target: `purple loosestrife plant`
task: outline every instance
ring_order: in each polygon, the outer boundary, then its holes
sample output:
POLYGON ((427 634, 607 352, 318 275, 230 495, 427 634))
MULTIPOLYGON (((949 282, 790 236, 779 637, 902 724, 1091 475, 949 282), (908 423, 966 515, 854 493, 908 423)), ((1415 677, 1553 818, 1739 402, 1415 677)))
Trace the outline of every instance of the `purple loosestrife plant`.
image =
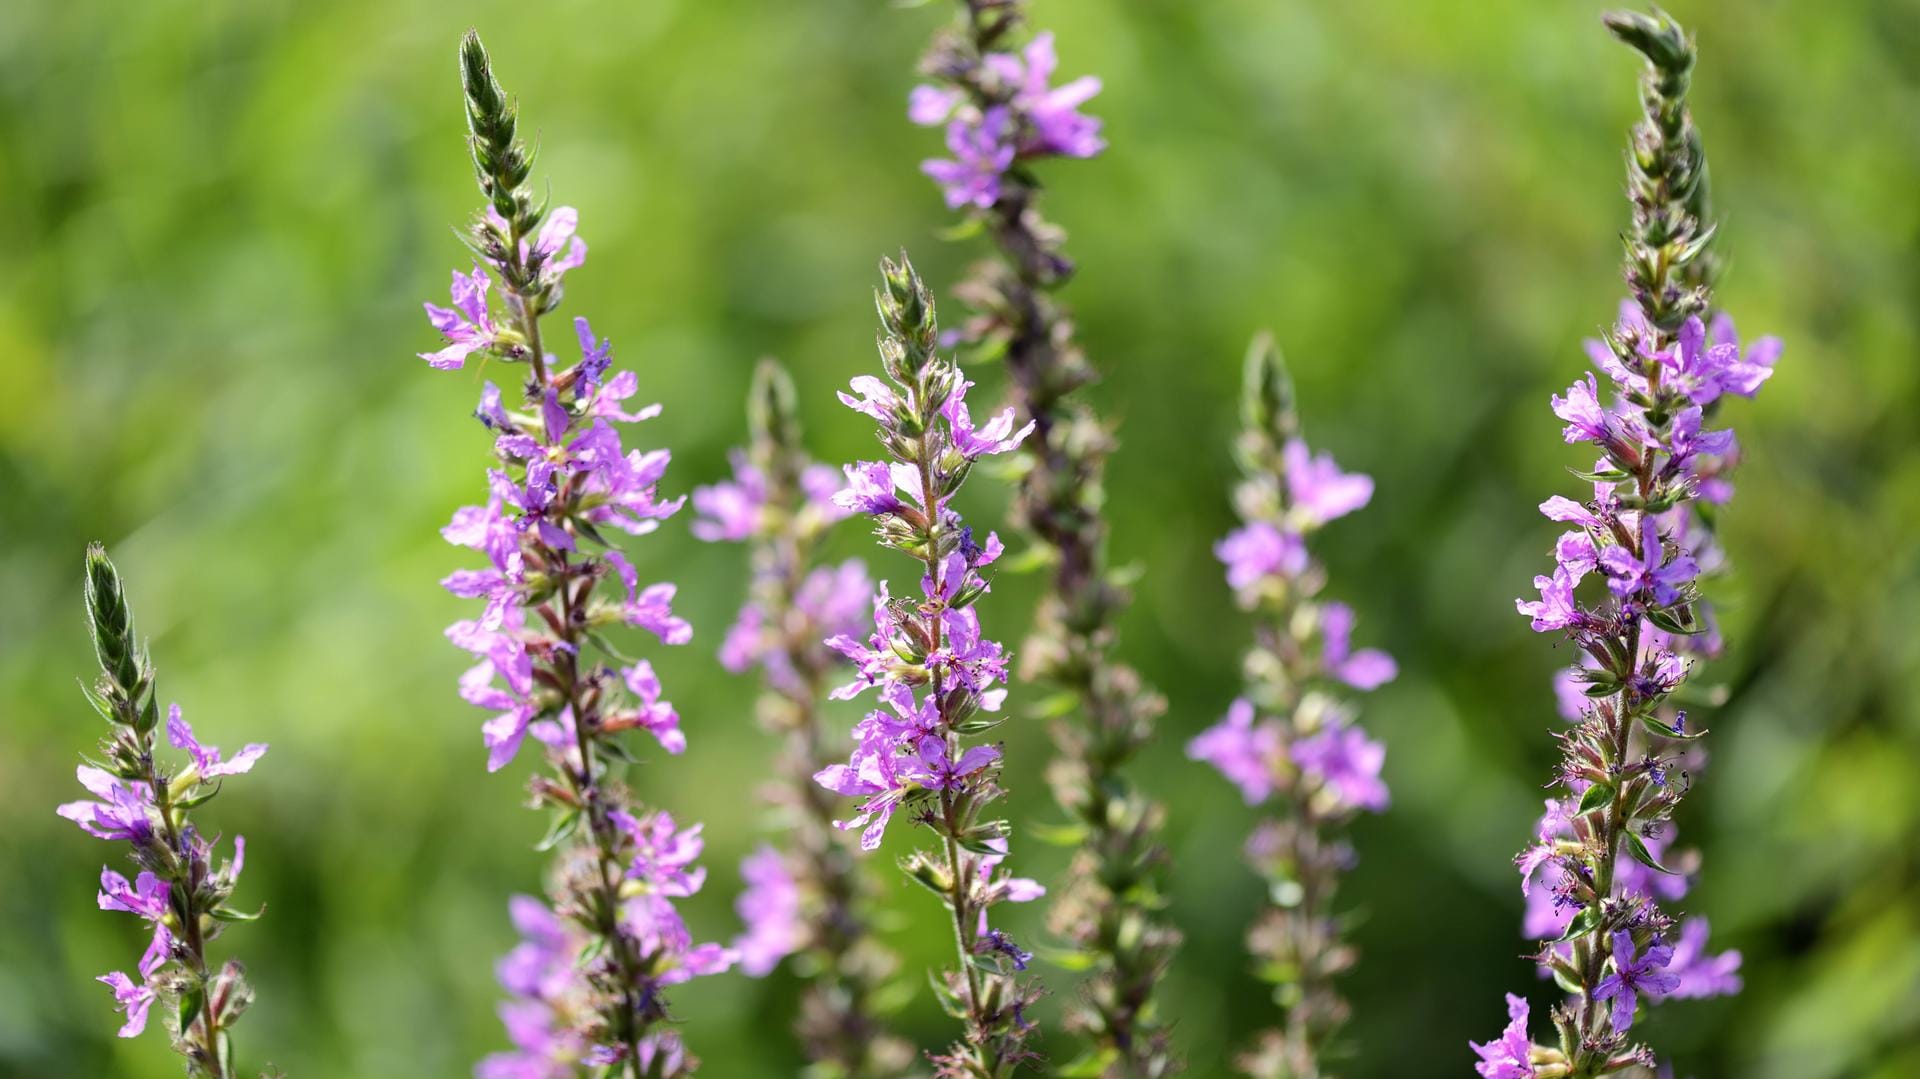
POLYGON ((540 744, 548 769, 530 780, 531 804, 553 815, 542 849, 556 850, 547 901, 516 898, 511 913, 527 941, 500 965, 500 979, 512 997, 501 1012, 515 1049, 483 1060, 474 1073, 483 1079, 592 1075, 653 1079, 690 1074, 696 1065, 669 1027, 667 987, 728 968, 735 955, 727 946, 694 943, 673 902, 701 888, 699 824, 683 828, 665 810, 641 810, 619 776, 633 759, 621 735, 644 729, 671 755, 685 748, 678 717, 648 661, 625 659, 604 635, 620 625, 645 628, 667 644, 685 644, 692 630, 672 613, 673 585, 640 586, 636 568, 606 538, 611 530, 643 535, 682 506, 657 494, 669 453, 626 450, 613 423, 649 419, 658 407, 624 410, 638 386, 634 374, 611 370, 611 347, 580 318, 573 320, 581 358, 569 365, 544 349, 542 318, 560 305, 564 274, 585 261, 573 209, 547 209, 529 190, 530 155, 516 137, 516 108, 497 84, 478 36, 469 32, 459 48, 472 156, 486 206, 465 237, 476 262, 470 274, 454 273, 453 310, 426 305, 430 319, 450 344, 422 357, 438 369, 458 369, 473 355, 527 369, 512 409, 494 383, 486 382, 476 417, 495 440, 486 503, 459 509, 442 535, 487 557, 485 568, 457 572, 442 582, 452 593, 485 601, 477 617, 450 626, 447 637, 479 661, 459 680, 462 698, 494 714, 481 726, 489 771, 511 762, 529 733, 540 744), (487 297, 497 282, 502 310, 493 311, 487 297))
POLYGON ((882 260, 883 288, 875 294, 883 328, 878 347, 889 384, 871 376, 856 378, 841 401, 876 420, 887 460, 847 465, 848 487, 834 497, 841 506, 873 516, 880 544, 911 556, 922 565, 916 595, 894 598, 884 580, 873 600, 871 634, 838 636, 827 643, 855 662, 855 678, 831 694, 844 699, 876 688, 880 706, 855 725, 850 760, 822 769, 815 778, 825 789, 860 800, 842 828, 862 828, 861 848, 875 849, 896 812, 929 828, 939 840, 935 850, 917 850, 902 863, 909 877, 939 895, 952 917, 957 965, 933 981, 945 1010, 964 1023, 963 1038, 930 1059, 942 1079, 1001 1079, 1034 1058, 1026 1043, 1035 1027, 1025 1013, 1037 992, 1018 978, 1032 956, 989 920, 993 906, 1038 898, 1040 887, 1002 872, 1010 825, 983 815, 1000 794, 1001 748, 974 740, 1000 723, 1007 656, 983 631, 976 603, 990 588, 982 571, 1004 551, 996 535, 979 542, 950 504, 980 457, 1013 451, 1031 430, 1014 431, 1011 409, 976 429, 964 401, 968 385, 953 360, 939 355, 933 298, 906 259, 882 260))
POLYGON ((1362 731, 1342 693, 1372 690, 1397 675, 1395 662, 1381 650, 1352 648, 1355 613, 1344 603, 1319 599, 1327 575, 1308 553, 1307 539, 1328 522, 1366 506, 1374 487, 1368 476, 1340 472, 1329 455, 1313 455, 1300 436, 1289 378, 1271 338, 1262 334, 1248 352, 1242 401, 1243 429, 1235 447, 1244 475, 1234 494, 1242 525, 1215 546, 1240 606, 1256 614, 1255 643, 1245 658, 1246 695, 1234 701, 1222 722, 1190 741, 1188 756, 1215 765, 1251 805, 1274 805, 1277 811, 1257 827, 1246 847, 1247 860, 1268 885, 1270 903, 1248 935, 1248 944, 1282 1011, 1282 1022, 1236 1062, 1241 1071, 1261 1079, 1321 1079, 1349 1010, 1333 980, 1355 962, 1355 950, 1343 940, 1347 918, 1333 909, 1337 884, 1355 858, 1342 833, 1359 811, 1382 812, 1390 800, 1380 774, 1386 750, 1362 731))
POLYGON ((1695 859, 1671 852, 1671 818, 1700 762, 1697 740, 1705 733, 1671 702, 1699 661, 1719 651, 1719 640, 1697 582, 1722 564, 1703 507, 1725 504, 1738 448, 1731 431, 1709 427, 1725 395, 1752 396, 1770 375, 1781 346, 1769 338, 1742 353, 1730 320, 1712 309, 1714 271, 1705 156, 1685 100, 1696 53, 1691 37, 1666 15, 1609 14, 1607 27, 1649 62, 1640 90, 1645 116, 1635 128, 1628 158, 1633 220, 1626 238, 1629 299, 1606 340, 1588 346, 1607 388, 1591 372, 1552 404, 1568 443, 1591 442, 1600 449, 1588 502, 1555 495, 1540 507, 1547 518, 1573 526, 1555 544, 1556 569, 1535 579, 1541 598, 1516 602, 1536 631, 1563 634, 1577 646, 1584 663, 1555 681, 1574 728, 1559 736, 1564 756, 1535 843, 1517 857, 1539 964, 1570 997, 1552 1011, 1544 1043, 1533 1043, 1526 1002, 1510 996, 1510 1023, 1499 1040, 1473 1046, 1484 1077, 1588 1077, 1654 1069, 1654 1054, 1630 1037, 1641 1002, 1737 991, 1738 953, 1708 954, 1704 919, 1676 923, 1658 904, 1682 898, 1695 859))
POLYGON ((758 709, 763 726, 785 742, 774 799, 790 829, 785 852, 764 846, 741 866, 748 885, 737 906, 749 930, 736 944, 744 972, 757 977, 770 972, 787 954, 804 953, 805 989, 797 1028, 809 1060, 837 1075, 856 1078, 902 1075, 915 1061, 913 1047, 885 1031, 874 1013, 874 997, 899 963, 871 934, 866 909, 871 888, 845 834, 833 827, 838 799, 812 780, 814 773, 845 752, 826 728, 822 709, 830 679, 847 661, 824 643, 828 638, 859 635, 871 616, 872 584, 861 562, 817 566, 815 549, 827 530, 852 512, 832 500, 842 485, 839 471, 812 461, 803 447, 794 384, 778 363, 764 359, 756 370, 748 404, 750 443, 732 456, 734 478, 693 492, 696 536, 713 541, 745 541, 751 546, 751 594, 721 648, 721 664, 736 674, 758 667, 765 686, 758 709))
POLYGON ((98 544, 86 551, 85 603, 101 677, 83 693, 112 730, 100 743, 101 760, 79 766, 78 781, 94 798, 62 804, 57 812, 97 838, 126 843, 136 874, 132 880, 109 868, 102 868, 98 903, 102 910, 127 912, 145 921, 150 941, 132 976, 118 970, 98 978, 112 990, 116 1008, 125 1014, 120 1037, 138 1037, 158 1003, 174 1047, 195 1079, 231 1079, 238 1074, 229 1030, 254 999, 239 961, 216 964, 209 948, 228 923, 257 918, 230 905, 244 861, 245 838, 235 836, 231 856, 216 861, 217 836, 209 840, 188 815, 214 799, 225 778, 246 773, 267 751, 266 745, 249 744, 226 760, 217 748, 200 742, 177 704, 169 707, 164 723, 165 741, 183 757, 175 766, 162 762, 159 741, 162 728, 152 662, 137 633, 118 572, 98 544))
POLYGON ((976 312, 957 338, 983 355, 1004 358, 1017 411, 1035 424, 1020 471, 1014 514, 1051 570, 1052 579, 1023 652, 1022 674, 1059 690, 1045 710, 1063 717, 1053 725, 1059 752, 1049 770, 1050 786, 1072 823, 1057 834, 1079 846, 1049 923, 1091 973, 1069 1014, 1069 1026, 1084 1040, 1084 1054, 1067 1069, 1075 1074, 1145 1079, 1179 1070, 1154 1004, 1153 990, 1179 943, 1179 934, 1160 917, 1161 809, 1132 785, 1125 768, 1149 740, 1165 700, 1115 656, 1118 620, 1131 597, 1107 561, 1107 524, 1102 515, 1105 462, 1115 445, 1112 430, 1074 392, 1097 376, 1075 342, 1072 321, 1053 295, 1074 270, 1060 250, 1064 235, 1040 216, 1040 184, 1031 167, 1048 157, 1092 157, 1104 148, 1099 121, 1079 110, 1101 87, 1093 76, 1051 86, 1057 63, 1052 33, 1038 33, 1016 48, 1025 14, 1021 0, 961 0, 959 21, 936 41, 921 68, 934 82, 914 88, 908 110, 915 123, 945 126, 953 159, 928 161, 923 168, 944 188, 949 206, 966 209, 970 226, 991 236, 997 252, 957 291, 976 312))

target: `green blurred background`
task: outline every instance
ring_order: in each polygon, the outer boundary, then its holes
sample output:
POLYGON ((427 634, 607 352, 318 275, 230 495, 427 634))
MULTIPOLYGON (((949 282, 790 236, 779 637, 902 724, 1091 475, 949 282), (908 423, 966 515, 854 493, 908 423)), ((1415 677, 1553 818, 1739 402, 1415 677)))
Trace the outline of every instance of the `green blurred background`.
MULTIPOLYGON (((754 358, 775 352, 796 368, 817 455, 835 462, 870 452, 868 423, 834 404, 831 390, 870 368, 874 259, 904 244, 943 290, 980 249, 935 239, 950 219, 916 165, 939 141, 902 117, 917 52, 947 12, 852 0, 427 5, 366 0, 28 0, 0 15, 0 960, 0 1075, 55 1078, 178 1074, 158 1035, 121 1044, 96 972, 129 967, 142 945, 129 919, 93 909, 97 867, 119 854, 52 815, 97 727, 74 687, 90 663, 78 598, 82 543, 106 540, 127 576, 163 685, 214 742, 271 741, 265 764, 209 808, 206 824, 253 840, 243 895, 270 910, 224 940, 257 978, 261 1001, 239 1031, 244 1060, 310 1079, 460 1076, 501 1037, 490 963, 510 942, 504 896, 539 885, 538 818, 518 808, 522 770, 487 776, 474 712, 452 692, 464 659, 440 635, 465 606, 433 583, 463 559, 435 530, 481 488, 486 439, 468 418, 478 379, 430 372, 412 355, 436 341, 420 313, 462 258, 450 230, 477 204, 462 147, 453 45, 476 24, 540 143, 555 200, 579 206, 592 258, 570 278, 567 313, 588 313, 667 412, 635 438, 674 449, 673 491, 719 476, 754 358)), ((1583 368, 1578 342, 1611 316, 1618 294, 1621 158, 1638 67, 1583 2, 1038 1, 1037 20, 1059 30, 1064 74, 1100 73, 1111 152, 1045 170, 1083 272, 1066 293, 1106 382, 1090 395, 1125 424, 1110 483, 1116 558, 1146 567, 1123 649, 1172 699, 1162 739, 1136 771, 1172 805, 1174 913, 1190 939, 1163 993, 1196 1076, 1214 1076, 1270 1013, 1239 939, 1261 896, 1236 849, 1252 818, 1227 785, 1180 750, 1232 697, 1244 629, 1207 549, 1227 529, 1236 364, 1249 334, 1269 324, 1290 353, 1311 439, 1379 480, 1375 504, 1325 537, 1334 586, 1404 669, 1365 714, 1387 745, 1393 812, 1360 824, 1348 901, 1362 910, 1351 1077, 1467 1075, 1466 1040, 1494 1034, 1510 987, 1550 999, 1522 958, 1512 857, 1536 814, 1552 756, 1549 672, 1564 655, 1512 611, 1553 536, 1534 504, 1574 485, 1546 398, 1583 368)), ((1744 996, 1663 1007, 1644 1025, 1687 1076, 1920 1076, 1920 565, 1913 536, 1920 521, 1920 9, 1909 0, 1675 0, 1703 48, 1695 98, 1724 218, 1725 304, 1749 334, 1781 333, 1789 352, 1762 398, 1730 410, 1750 455, 1724 535, 1740 573, 1721 590, 1732 653, 1709 673, 1732 691, 1680 835, 1705 850, 1705 875, 1686 905, 1747 956, 1744 996)), ((712 655, 743 591, 743 550, 694 542, 681 519, 633 547, 646 575, 678 580, 696 644, 653 653, 693 740, 689 753, 638 775, 645 796, 707 826, 712 881, 689 915, 702 938, 731 936, 735 863, 766 826, 753 794, 774 749, 751 721, 752 682, 723 676, 712 655)), ((714 1076, 792 1075, 792 979, 711 978, 674 994, 687 1037, 714 1076)), ((946 953, 934 909, 874 859, 915 993, 899 1020, 925 1045, 948 1033, 913 969, 946 953)), ((1015 820, 1054 819, 1038 773, 1050 746, 1037 722, 1007 727, 1015 820)), ((1035 580, 1004 576, 984 614, 1010 644, 1021 638, 1035 580)), ((1017 864, 1047 878, 1064 854, 1016 839, 1017 864)), ((1005 494, 975 483, 977 521, 997 520, 1005 494)), ((834 553, 870 549, 852 525, 834 553)))

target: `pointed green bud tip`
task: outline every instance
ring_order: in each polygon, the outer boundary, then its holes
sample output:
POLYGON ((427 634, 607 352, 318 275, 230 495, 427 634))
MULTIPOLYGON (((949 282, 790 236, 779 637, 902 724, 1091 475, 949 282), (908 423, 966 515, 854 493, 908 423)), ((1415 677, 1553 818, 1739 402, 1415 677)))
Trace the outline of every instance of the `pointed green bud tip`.
POLYGON ((1293 385, 1282 354, 1271 331, 1262 330, 1252 339, 1244 361, 1242 395, 1242 422, 1247 429, 1270 434, 1278 440, 1285 440, 1298 434, 1293 385))
POLYGON ((120 576, 100 543, 92 543, 86 548, 83 593, 90 634, 101 670, 122 689, 129 690, 139 681, 140 662, 137 655, 132 615, 126 602, 120 576))
POLYGON ((1645 55, 1654 66, 1664 71, 1684 71, 1691 68, 1695 54, 1691 37, 1674 19, 1656 7, 1651 14, 1628 11, 1609 12, 1603 16, 1603 23, 1616 38, 1645 55))
POLYGON ((777 360, 771 357, 763 357, 756 366, 750 390, 748 410, 750 429, 756 436, 765 437, 783 446, 797 444, 799 431, 797 393, 792 377, 777 360))

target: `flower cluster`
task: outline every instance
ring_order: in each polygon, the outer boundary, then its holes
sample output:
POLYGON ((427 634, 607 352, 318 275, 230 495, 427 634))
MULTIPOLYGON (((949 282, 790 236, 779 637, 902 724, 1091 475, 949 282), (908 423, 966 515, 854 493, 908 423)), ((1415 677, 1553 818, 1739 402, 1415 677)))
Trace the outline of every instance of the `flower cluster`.
POLYGON ((158 760, 157 736, 160 725, 153 665, 138 637, 118 572, 97 544, 86 553, 85 601, 101 677, 84 691, 90 704, 113 728, 100 744, 102 764, 81 764, 76 777, 94 799, 62 804, 56 812, 96 838, 125 843, 137 872, 133 880, 103 866, 97 900, 100 909, 130 913, 145 922, 150 941, 132 976, 118 971, 97 978, 112 990, 117 1009, 125 1014, 119 1036, 133 1038, 144 1030, 155 1002, 168 1001, 168 1027, 176 1051, 186 1060, 187 1074, 198 1079, 230 1079, 237 1074, 229 1030, 252 1001, 252 991, 237 960, 214 967, 208 948, 228 923, 256 918, 229 905, 244 863, 245 838, 235 836, 231 857, 215 862, 215 844, 197 829, 188 813, 214 799, 224 778, 247 773, 267 751, 266 745, 248 744, 229 760, 217 748, 200 742, 176 703, 168 708, 165 724, 167 742, 186 757, 175 770, 158 760))
POLYGON ((990 209, 1002 198, 1011 172, 1034 160, 1055 156, 1090 158, 1104 150, 1100 121, 1078 110, 1102 89, 1099 78, 1087 75, 1057 87, 1050 85, 1058 63, 1052 32, 1039 33, 1018 52, 1000 48, 1021 19, 1017 4, 962 0, 967 27, 931 55, 925 69, 937 82, 915 86, 910 95, 908 114, 913 123, 931 127, 943 126, 950 157, 925 160, 921 169, 942 187, 948 207, 990 209))
POLYGON ((1567 793, 1549 799, 1532 844, 1516 858, 1527 903, 1526 934, 1541 941, 1536 961, 1571 998, 1551 1014, 1558 1037, 1545 1046, 1531 1043, 1526 1002, 1510 996, 1510 1024, 1499 1040, 1475 1046, 1480 1074, 1495 1079, 1549 1075, 1583 1078, 1654 1065, 1652 1050, 1629 1039, 1640 1001, 1737 992, 1739 954, 1708 954, 1704 918, 1675 922, 1659 905, 1684 897, 1696 858, 1674 850, 1671 817, 1700 763, 1699 730, 1670 700, 1700 661, 1721 647, 1698 582, 1724 562, 1698 505, 1726 503, 1739 449, 1731 431, 1710 426, 1726 395, 1751 397, 1771 375, 1780 344, 1768 338, 1743 351, 1728 317, 1711 312, 1712 263, 1705 159, 1684 100, 1695 55, 1690 37, 1665 15, 1608 15, 1608 27, 1649 61, 1641 92, 1647 115, 1635 130, 1628 182, 1636 213, 1628 238, 1627 278, 1631 296, 1605 340, 1587 344, 1607 389, 1592 372, 1551 402, 1568 444, 1591 443, 1601 454, 1589 473, 1591 500, 1552 497, 1540 507, 1548 519, 1571 526, 1555 544, 1555 570, 1534 580, 1540 598, 1515 601, 1536 631, 1562 634, 1578 648, 1583 663, 1555 679, 1562 710, 1575 726, 1560 736, 1564 756, 1554 779, 1567 793), (1605 587, 1582 586, 1592 576, 1605 587))
POLYGON ((1118 624, 1131 595, 1107 561, 1104 473, 1115 444, 1112 428, 1074 393, 1096 376, 1075 342, 1072 320, 1050 293, 1069 279, 1072 267, 1060 250, 1065 236, 1038 214, 1038 182, 1025 165, 1044 156, 1092 157, 1104 148, 1098 121, 1077 110, 1099 90, 1099 80, 1087 76, 1056 88, 1049 86, 1057 62, 1053 35, 1042 31, 1018 48, 1025 5, 1021 0, 962 0, 959 21, 936 41, 922 68, 935 81, 912 90, 909 117, 921 124, 946 123, 954 157, 924 166, 993 241, 998 254, 957 290, 975 314, 954 338, 986 356, 1004 358, 1016 411, 1034 422, 1012 515, 1051 569, 1050 587, 1040 600, 1032 633, 1023 646, 1022 677, 1053 685, 1072 703, 1051 727, 1059 751, 1047 772, 1050 788, 1071 823, 1049 835, 1078 848, 1048 919, 1077 967, 1090 971, 1068 1012, 1068 1027, 1085 1041, 1083 1057, 1067 1066, 1076 1073, 1160 1077, 1180 1069, 1154 1003, 1154 991, 1181 938, 1163 918, 1159 879, 1167 858, 1158 838, 1164 811, 1130 782, 1126 767, 1151 738, 1165 700, 1117 657, 1118 624))
POLYGON ((873 850, 898 812, 931 829, 941 842, 937 851, 916 850, 903 864, 910 877, 940 895, 951 914, 959 963, 936 984, 947 1012, 965 1023, 964 1039, 933 1058, 938 1076, 998 1079, 1032 1057, 1025 1044, 1034 1026, 1024 1014, 1033 992, 1015 979, 1031 957, 989 921, 990 909, 999 902, 1029 900, 1042 893, 1036 884, 1001 873, 1009 825, 982 815, 1000 795, 1001 748, 969 741, 997 726, 1005 696, 1006 654, 984 633, 976 603, 991 587, 981 572, 1004 551, 996 535, 979 542, 952 507, 952 500, 980 457, 1012 451, 1032 430, 1014 430, 1010 410, 976 429, 964 399, 969 386, 952 359, 939 356, 933 299, 909 262, 882 261, 884 287, 875 294, 882 319, 881 360, 891 386, 876 378, 858 378, 842 402, 876 419, 889 460, 847 465, 848 487, 835 497, 841 506, 873 516, 880 544, 913 556, 923 567, 916 597, 894 599, 884 581, 873 599, 871 634, 838 636, 827 642, 854 662, 857 675, 833 695, 848 698, 877 687, 880 705, 854 727, 850 760, 821 769, 815 779, 827 790, 859 800, 843 829, 861 829, 861 848, 873 850))
POLYGON ((580 937, 568 985, 532 998, 510 982, 517 1000, 506 1013, 518 1052, 482 1064, 482 1075, 548 1075, 577 1061, 636 1078, 690 1073, 695 1063, 661 1027, 668 1016, 664 989, 690 977, 725 970, 734 954, 718 944, 695 945, 671 902, 696 892, 704 875, 690 867, 699 850, 698 827, 678 831, 669 815, 636 810, 614 769, 631 758, 618 735, 644 729, 671 755, 687 746, 676 712, 647 660, 592 660, 589 650, 619 658, 606 634, 626 625, 647 630, 669 645, 687 643, 692 629, 672 612, 672 584, 641 586, 636 567, 606 539, 610 531, 645 535, 683 505, 657 492, 670 455, 625 448, 615 424, 649 419, 658 406, 627 410, 638 384, 633 372, 612 370, 612 349, 581 317, 573 321, 581 356, 569 366, 544 349, 541 318, 561 303, 565 273, 585 262, 574 210, 538 205, 527 184, 530 157, 515 135, 516 112, 493 77, 486 51, 470 32, 460 54, 476 176, 490 206, 474 220, 466 240, 477 261, 469 274, 454 273, 453 309, 426 306, 430 320, 450 344, 422 357, 439 370, 459 368, 474 356, 530 368, 515 409, 493 383, 486 383, 475 417, 491 433, 497 465, 488 471, 488 500, 456 511, 443 536, 486 557, 484 568, 455 572, 442 583, 457 596, 484 601, 480 615, 451 625, 446 636, 477 659, 459 682, 463 699, 494 714, 481 727, 490 771, 510 763, 529 734, 542 746, 549 771, 531 780, 532 805, 550 810, 554 820, 543 848, 559 849, 551 885, 552 915, 580 937), (493 313, 486 297, 497 280, 504 311, 493 313))
POLYGON ((1386 751, 1356 724, 1353 709, 1336 694, 1340 687, 1369 691, 1396 677, 1396 664, 1384 651, 1352 648, 1353 610, 1343 603, 1318 600, 1326 575, 1309 554, 1307 540, 1319 527, 1367 505, 1374 487, 1369 477, 1341 472, 1328 454, 1313 455, 1299 435, 1288 376, 1272 339, 1262 334, 1248 351, 1242 404, 1244 429, 1235 447, 1245 476, 1234 493, 1242 524, 1214 549, 1241 606, 1257 613, 1256 642, 1245 661, 1248 695, 1234 701, 1223 720, 1188 743, 1188 756, 1211 764, 1238 787, 1250 807, 1278 798, 1282 812, 1260 825, 1247 844, 1248 861, 1267 883, 1273 902, 1249 934, 1249 947, 1275 982, 1284 1022, 1237 1062, 1244 1073, 1265 1079, 1316 1077, 1348 1008, 1331 982, 1355 960, 1332 904, 1341 873, 1354 859, 1340 832, 1358 811, 1383 812, 1390 798, 1380 774, 1386 751))
POLYGON ((732 454, 733 479, 694 490, 695 535, 710 541, 747 541, 753 569, 750 595, 720 650, 720 663, 735 674, 758 668, 767 686, 758 707, 762 724, 785 742, 774 800, 791 826, 785 851, 763 846, 740 867, 747 887, 735 906, 748 928, 736 942, 743 972, 765 976, 787 955, 805 951, 807 984, 797 1029, 810 1060, 851 1077, 900 1075, 914 1060, 911 1046, 881 1029, 873 999, 898 962, 869 932, 868 883, 843 834, 833 827, 837 799, 813 781, 814 773, 844 751, 828 733, 822 712, 828 681, 845 660, 825 639, 858 633, 870 617, 871 582, 862 563, 852 559, 838 566, 815 565, 815 549, 827 530, 852 512, 833 500, 843 485, 840 471, 811 461, 802 444, 794 386, 779 364, 767 359, 757 367, 749 397, 750 443, 732 454))

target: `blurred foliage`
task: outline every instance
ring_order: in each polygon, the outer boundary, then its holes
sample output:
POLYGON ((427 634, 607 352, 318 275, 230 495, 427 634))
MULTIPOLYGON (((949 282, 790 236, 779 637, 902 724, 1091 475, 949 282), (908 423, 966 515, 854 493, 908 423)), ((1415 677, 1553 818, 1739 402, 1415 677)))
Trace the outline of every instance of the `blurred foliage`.
MULTIPOLYGON (((260 984, 242 1055, 308 1077, 457 1076, 499 1044, 490 959, 509 943, 504 896, 538 886, 540 820, 519 808, 518 773, 485 774, 476 714, 452 693, 463 659, 439 634, 464 606, 433 583, 462 560, 435 532, 454 506, 479 495, 486 440, 468 418, 478 379, 431 373, 411 355, 435 340, 419 312, 461 258, 450 229, 477 204, 462 150, 454 41, 479 25, 540 144, 555 199, 580 207, 592 258, 570 278, 567 313, 589 313, 666 411, 637 441, 673 447, 678 490, 720 475, 755 356, 774 351, 797 370, 816 453, 832 461, 868 453, 868 423, 833 404, 831 389, 870 368, 874 258, 907 243, 932 282, 952 282, 979 248, 934 239, 949 219, 914 164, 938 143, 901 115, 915 57, 943 13, 854 0, 433 5, 352 0, 78 0, 0 6, 0 724, 0 1074, 29 1077, 176 1075, 159 1038, 120 1044, 97 973, 132 962, 138 931, 92 903, 98 864, 118 854, 52 815, 96 729, 74 686, 89 666, 78 592, 83 542, 104 539, 121 565, 162 673, 161 686, 213 741, 274 743, 208 822, 253 839, 242 895, 270 910, 226 939, 260 984)), ((1579 345, 1615 308, 1622 150, 1637 67, 1585 4, 1506 0, 1357 3, 1038 0, 1070 75, 1099 72, 1113 149, 1099 161, 1050 165, 1051 205, 1084 269, 1066 293, 1107 381, 1091 395, 1124 422, 1110 490, 1116 558, 1146 567, 1123 648, 1173 705, 1140 778, 1170 804, 1177 916, 1189 938, 1165 996, 1196 1076, 1215 1076, 1269 1011, 1239 941, 1259 895, 1236 850, 1251 817, 1228 786, 1180 753, 1234 693, 1242 626, 1207 548, 1227 527, 1236 362, 1251 331, 1271 324, 1292 359, 1311 440, 1379 479, 1375 504, 1327 537, 1334 587, 1405 672, 1369 703, 1397 802, 1357 831, 1363 863, 1345 893, 1364 910, 1350 1076, 1466 1074, 1466 1040, 1497 1032, 1504 988, 1549 998, 1522 959, 1513 868, 1551 762, 1553 648, 1511 610, 1552 539, 1534 504, 1574 486, 1547 399, 1583 367, 1579 345)), ((1704 51, 1695 87, 1731 264, 1721 296, 1747 332, 1783 334, 1788 355, 1760 400, 1729 411, 1750 453, 1725 535, 1740 574, 1726 591, 1728 705, 1711 717, 1716 757, 1682 814, 1682 838, 1705 849, 1705 876, 1687 904, 1748 957, 1744 996, 1665 1007, 1646 1026, 1686 1075, 1808 1079, 1920 1075, 1920 333, 1920 10, 1908 0, 1675 0, 1704 51)), ((707 824, 713 881, 689 915, 703 937, 731 935, 733 866, 766 823, 754 797, 776 747, 751 722, 751 683, 721 675, 712 653, 744 589, 741 550, 695 543, 679 521, 633 547, 646 575, 679 580, 696 645, 653 652, 693 742, 686 757, 638 774, 644 796, 707 824)), ((716 1076, 793 1075, 790 974, 710 979, 675 994, 687 1037, 716 1076)), ((898 917, 886 931, 917 966, 947 948, 930 902, 902 886, 884 853, 875 864, 898 917)), ((1015 816, 1048 822, 1042 730, 1008 727, 1015 816)), ((1036 579, 1004 575, 984 615, 1017 643, 1036 579)), ((916 976, 901 1021, 925 1045, 948 1033, 916 976)), ((1063 854, 1015 837, 1021 868, 1052 874, 1063 854)))

